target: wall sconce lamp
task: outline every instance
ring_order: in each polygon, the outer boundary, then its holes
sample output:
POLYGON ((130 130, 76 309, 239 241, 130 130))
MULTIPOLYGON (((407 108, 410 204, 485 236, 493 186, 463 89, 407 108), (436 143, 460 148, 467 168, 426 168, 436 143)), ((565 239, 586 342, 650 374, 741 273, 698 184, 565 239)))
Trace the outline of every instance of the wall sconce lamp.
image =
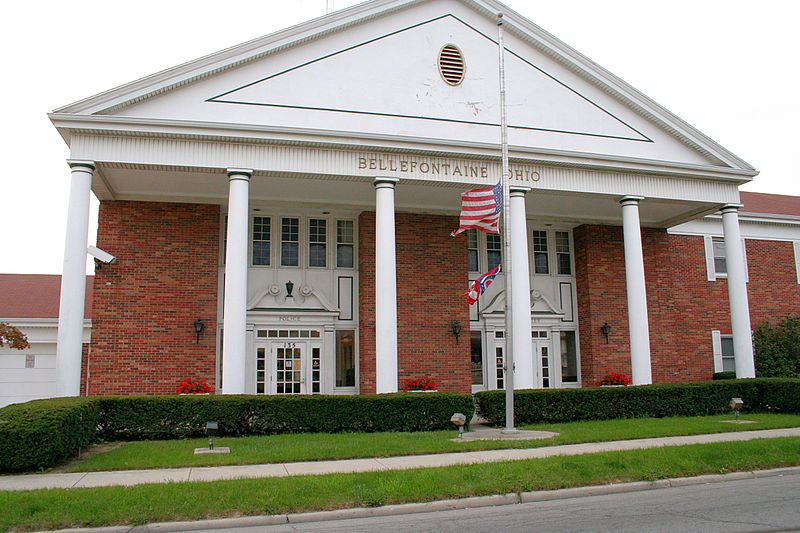
POLYGON ((194 328, 196 335, 196 344, 200 344, 199 343, 200 336, 205 327, 203 322, 202 319, 198 318, 194 323, 194 328))
POLYGON ((451 332, 452 332, 456 339, 456 343, 458 344, 459 338, 459 336, 462 330, 462 326, 459 321, 455 320, 453 320, 450 325, 451 332))
POLYGON ((612 329, 612 327, 607 323, 609 322, 605 322, 600 328, 601 332, 604 336, 608 345, 609 342, 609 335, 612 329))
POLYGON ((288 281, 285 285, 287 293, 287 297, 293 297, 292 293, 293 291, 294 285, 292 281, 288 281))

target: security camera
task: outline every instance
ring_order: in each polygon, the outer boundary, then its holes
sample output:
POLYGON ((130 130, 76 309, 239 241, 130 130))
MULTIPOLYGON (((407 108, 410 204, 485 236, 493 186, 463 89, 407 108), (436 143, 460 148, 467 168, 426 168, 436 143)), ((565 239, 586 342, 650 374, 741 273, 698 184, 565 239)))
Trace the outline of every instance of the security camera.
POLYGON ((87 252, 95 258, 95 259, 107 264, 112 264, 116 261, 116 257, 94 246, 90 245, 87 248, 87 252))

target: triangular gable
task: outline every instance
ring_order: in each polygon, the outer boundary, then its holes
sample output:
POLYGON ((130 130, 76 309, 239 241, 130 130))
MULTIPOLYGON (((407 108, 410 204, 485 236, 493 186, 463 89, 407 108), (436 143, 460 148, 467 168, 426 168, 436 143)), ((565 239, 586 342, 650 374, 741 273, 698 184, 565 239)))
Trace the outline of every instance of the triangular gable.
POLYGON ((399 139, 438 139, 441 143, 497 143, 498 108, 494 13, 504 11, 508 35, 507 79, 511 146, 534 149, 728 169, 755 174, 747 164, 622 81, 495 0, 374 0, 169 70, 58 110, 53 116, 57 125, 61 114, 101 115, 143 120, 157 119, 188 124, 229 124, 363 135, 378 134, 399 139), (467 81, 455 90, 442 84, 435 67, 436 51, 450 41, 465 49, 467 81))
MULTIPOLYGON (((539 290, 534 289, 530 291, 530 307, 532 317, 564 318, 564 314, 562 310, 556 306, 539 290)), ((492 315, 504 315, 506 304, 505 289, 499 293, 494 298, 480 314, 485 317, 492 315)))
MULTIPOLYGON (((497 54, 497 41, 453 14, 447 14, 413 24, 318 57, 229 90, 207 100, 215 103, 348 113, 480 125, 499 126, 499 87, 496 64, 492 61, 480 61, 476 58, 491 58, 497 54), (429 43, 441 40, 441 35, 460 36, 459 45, 468 59, 468 76, 456 92, 446 84, 430 84, 432 68, 418 68, 418 57, 431 57, 429 43), (381 48, 402 49, 406 54, 393 56, 390 62, 381 48), (329 84, 320 80, 330 80, 331 72, 348 72, 329 84), (393 97, 388 101, 385 93, 392 93, 393 97)), ((598 103, 509 48, 506 65, 507 77, 511 82, 508 88, 509 127, 513 129, 532 130, 650 142, 651 140, 598 103), (572 113, 559 112, 568 107, 572 113)))
POLYGON ((292 291, 291 295, 277 284, 273 284, 258 293, 248 302, 247 311, 278 311, 283 312, 296 311, 338 313, 339 309, 332 305, 324 295, 309 285, 303 285, 292 291))

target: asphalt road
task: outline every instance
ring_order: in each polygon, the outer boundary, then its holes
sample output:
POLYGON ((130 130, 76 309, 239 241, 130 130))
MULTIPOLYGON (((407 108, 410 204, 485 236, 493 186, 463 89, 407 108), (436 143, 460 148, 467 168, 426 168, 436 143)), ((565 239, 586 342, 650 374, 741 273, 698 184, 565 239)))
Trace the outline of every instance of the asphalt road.
POLYGON ((478 532, 534 532, 538 531, 601 532, 662 532, 695 531, 709 532, 800 531, 800 474, 778 477, 759 478, 620 494, 587 497, 476 509, 309 523, 240 528, 226 531, 271 533, 302 531, 349 532, 415 532, 428 531, 461 533, 478 532))

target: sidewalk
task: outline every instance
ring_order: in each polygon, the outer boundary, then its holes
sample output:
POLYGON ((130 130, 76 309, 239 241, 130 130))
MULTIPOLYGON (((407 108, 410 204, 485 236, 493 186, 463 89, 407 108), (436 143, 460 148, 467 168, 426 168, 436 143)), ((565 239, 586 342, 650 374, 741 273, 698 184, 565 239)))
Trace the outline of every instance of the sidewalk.
POLYGON ((115 486, 129 486, 145 484, 194 481, 210 481, 232 479, 280 477, 426 468, 586 454, 602 452, 632 450, 681 445, 745 441, 757 439, 785 437, 800 437, 800 428, 779 429, 643 439, 555 446, 525 449, 509 449, 380 458, 233 466, 205 467, 78 473, 37 474, 0 476, 0 490, 29 490, 47 488, 73 488, 115 486))

